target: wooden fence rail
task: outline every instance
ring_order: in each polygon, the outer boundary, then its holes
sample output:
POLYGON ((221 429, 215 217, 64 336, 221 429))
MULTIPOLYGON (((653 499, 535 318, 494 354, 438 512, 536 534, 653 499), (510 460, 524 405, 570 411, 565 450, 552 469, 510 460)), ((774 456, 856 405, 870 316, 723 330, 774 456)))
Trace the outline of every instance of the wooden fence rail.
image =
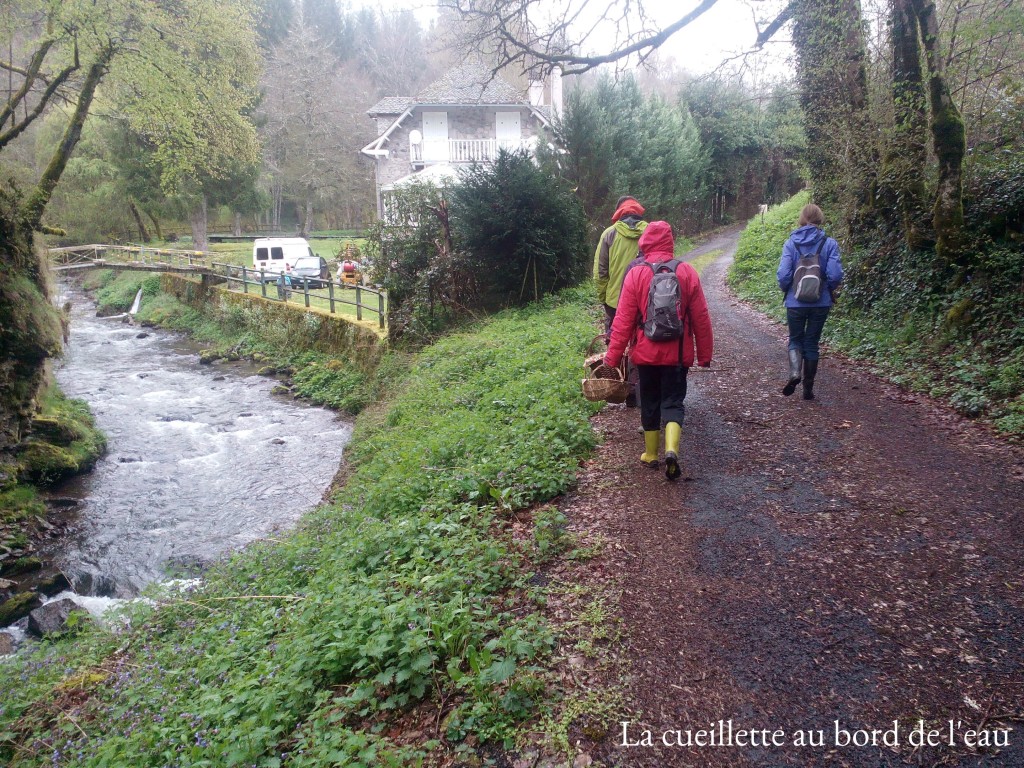
POLYGON ((227 281, 231 290, 258 294, 264 298, 273 300, 302 302, 304 306, 325 309, 333 314, 341 312, 348 314, 345 307, 353 307, 357 320, 362 321, 365 313, 376 314, 379 327, 383 329, 386 325, 386 298, 384 292, 371 287, 346 284, 333 280, 288 276, 275 272, 269 272, 248 267, 214 262, 210 266, 210 272, 227 281))

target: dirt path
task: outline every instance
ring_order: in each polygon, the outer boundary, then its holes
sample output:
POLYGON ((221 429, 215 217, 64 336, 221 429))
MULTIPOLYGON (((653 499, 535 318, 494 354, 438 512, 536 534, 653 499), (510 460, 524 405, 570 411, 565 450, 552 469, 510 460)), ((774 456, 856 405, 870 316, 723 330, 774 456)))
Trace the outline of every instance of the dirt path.
POLYGON ((734 228, 698 249, 727 251, 703 276, 717 339, 714 369, 692 372, 682 443, 686 481, 674 485, 636 461, 642 449, 637 411, 609 405, 594 419, 605 440, 565 506, 572 528, 586 540, 606 540, 601 555, 580 568, 579 578, 602 583, 622 621, 621 647, 631 724, 624 739, 642 743, 647 729, 654 746, 623 747, 623 726, 613 721, 572 733, 580 749, 605 766, 894 766, 901 765, 1024 766, 1024 463, 1020 452, 1002 445, 984 430, 825 353, 813 402, 780 396, 785 364, 785 329, 731 299, 722 281, 739 233, 734 228), (699 730, 729 719, 745 741, 776 738, 777 747, 720 746, 660 746, 667 730, 669 742, 699 730), (843 730, 892 730, 896 720, 898 746, 842 746, 843 730), (1010 746, 973 752, 964 742, 972 728, 1010 746), (939 745, 915 748, 911 734, 922 717, 939 745), (824 743, 821 747, 794 745, 801 729, 824 743), (951 719, 955 746, 948 746, 951 719))

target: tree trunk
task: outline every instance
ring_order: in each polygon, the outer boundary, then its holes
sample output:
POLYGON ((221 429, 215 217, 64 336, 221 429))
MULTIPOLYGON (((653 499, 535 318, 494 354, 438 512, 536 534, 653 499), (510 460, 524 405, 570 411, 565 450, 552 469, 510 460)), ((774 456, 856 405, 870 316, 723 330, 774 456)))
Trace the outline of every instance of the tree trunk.
POLYGON ((798 72, 808 141, 807 158, 814 185, 814 198, 825 210, 827 217, 845 224, 848 235, 864 231, 863 220, 873 214, 878 152, 875 143, 875 132, 868 113, 866 57, 859 0, 794 0, 792 6, 795 23, 793 37, 798 56, 798 72))
POLYGON ((313 220, 313 205, 312 196, 306 198, 305 207, 305 212, 300 234, 303 237, 307 237, 312 230, 313 220))
POLYGON ((150 212, 146 211, 145 213, 150 220, 152 224, 158 240, 163 240, 162 230, 158 219, 150 212))
POLYGON ((952 99, 944 71, 944 65, 939 48, 939 34, 937 14, 933 0, 913 0, 921 32, 928 68, 933 148, 938 160, 938 180, 933 211, 933 222, 937 239, 936 252, 941 264, 947 267, 965 267, 959 262, 963 249, 963 204, 962 171, 966 148, 966 134, 961 114, 952 99))
POLYGON ((236 211, 234 214, 233 236, 240 237, 242 233, 242 229, 241 220, 242 220, 241 213, 236 211))
POLYGON ((282 200, 282 188, 280 182, 275 178, 272 185, 272 210, 270 226, 274 233, 280 232, 282 200))
POLYGON ((105 74, 112 53, 108 51, 102 54, 98 60, 91 65, 84 81, 74 110, 61 141, 54 153, 35 190, 28 199, 24 207, 27 222, 33 231, 39 228, 43 213, 81 135, 83 127, 97 88, 105 74))
POLYGON ((145 225, 140 212, 136 204, 133 200, 129 200, 128 204, 131 213, 136 223, 138 229, 141 242, 145 243, 149 242, 151 238, 148 230, 145 225))
POLYGON ((923 83, 921 49, 917 18, 911 0, 892 0, 891 37, 893 56, 892 102, 894 113, 894 128, 889 141, 883 169, 883 186, 893 199, 889 203, 899 209, 902 227, 908 247, 915 249, 932 245, 934 240, 928 224, 924 171, 927 166, 927 98, 923 83))
POLYGON ((205 251, 208 247, 207 231, 208 223, 207 198, 203 193, 198 204, 191 214, 190 219, 193 241, 193 248, 196 250, 205 251))

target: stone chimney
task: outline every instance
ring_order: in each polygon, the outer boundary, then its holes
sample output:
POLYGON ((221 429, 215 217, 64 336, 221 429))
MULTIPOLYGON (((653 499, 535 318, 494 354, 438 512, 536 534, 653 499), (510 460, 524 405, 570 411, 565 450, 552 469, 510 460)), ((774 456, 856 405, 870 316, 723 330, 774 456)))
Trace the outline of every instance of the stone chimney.
POLYGON ((563 105, 562 70, 556 66, 552 71, 550 77, 550 91, 551 107, 553 115, 558 118, 562 118, 563 105))
POLYGON ((543 106, 544 102, 544 85, 543 81, 531 80, 529 84, 528 99, 530 106, 537 107, 543 106))

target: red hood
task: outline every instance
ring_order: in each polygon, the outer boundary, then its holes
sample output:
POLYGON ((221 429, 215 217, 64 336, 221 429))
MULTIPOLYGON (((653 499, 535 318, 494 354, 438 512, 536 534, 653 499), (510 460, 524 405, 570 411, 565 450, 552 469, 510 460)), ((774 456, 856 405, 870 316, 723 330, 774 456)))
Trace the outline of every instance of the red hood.
POLYGON ((632 214, 638 216, 642 216, 646 210, 636 200, 630 199, 623 202, 616 210, 612 218, 613 223, 617 221, 624 216, 632 214))
POLYGON ((656 261, 668 260, 674 257, 674 239, 670 225, 664 221, 655 221, 649 223, 639 240, 639 250, 647 260, 656 261))

